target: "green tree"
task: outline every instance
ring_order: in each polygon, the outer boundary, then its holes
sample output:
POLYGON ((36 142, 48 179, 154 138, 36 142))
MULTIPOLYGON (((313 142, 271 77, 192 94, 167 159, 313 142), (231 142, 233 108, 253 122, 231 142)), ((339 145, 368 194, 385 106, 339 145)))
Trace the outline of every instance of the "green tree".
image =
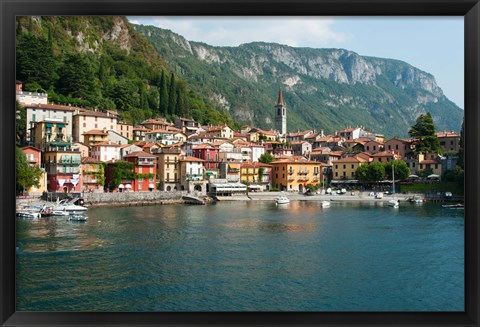
POLYGON ((422 114, 417 118, 415 126, 414 124, 409 131, 409 135, 414 139, 415 149, 415 154, 421 153, 438 152, 440 151, 440 147, 433 119, 430 113, 422 114))
POLYGON ((95 99, 99 95, 95 94, 97 89, 94 76, 97 76, 97 70, 95 60, 81 53, 76 53, 74 54, 68 55, 59 71, 61 77, 57 83, 57 91, 63 94, 82 99, 95 99))
POLYGON ((168 110, 168 103, 169 103, 168 99, 168 95, 167 76, 166 78, 165 73, 162 69, 162 71, 159 88, 159 101, 160 115, 165 116, 168 110))
MULTIPOLYGON (((59 77, 57 73, 57 59, 52 55, 52 50, 47 39, 30 34, 22 34, 17 37, 16 50, 16 77, 25 83, 30 82, 37 82, 45 90, 46 90, 53 86, 59 77)), ((33 92, 37 90, 29 90, 33 92)))
POLYGON ((175 113, 176 103, 177 98, 176 95, 176 87, 175 76, 172 72, 171 76, 169 88, 168 99, 168 104, 167 113, 168 115, 172 115, 175 113))
POLYGON ((384 179, 386 175, 385 171, 385 167, 382 163, 377 161, 378 162, 373 162, 369 164, 364 164, 357 168, 356 173, 357 179, 361 182, 376 182, 384 180, 384 179))
POLYGON ((269 164, 275 160, 274 156, 271 154, 267 152, 266 152, 261 155, 260 156, 258 160, 263 163, 268 164, 269 164))
POLYGON ((400 160, 392 160, 385 164, 385 171, 388 178, 388 179, 392 179, 394 173, 395 176, 395 180, 401 180, 406 179, 410 175, 410 171, 407 165, 404 161, 400 160), (394 171, 392 171, 392 166, 394 166, 394 171))
POLYGON ((42 171, 37 167, 33 167, 29 165, 26 154, 22 150, 22 149, 16 146, 16 192, 18 193, 23 192, 27 189, 33 186, 39 187, 39 183, 42 175, 42 171))

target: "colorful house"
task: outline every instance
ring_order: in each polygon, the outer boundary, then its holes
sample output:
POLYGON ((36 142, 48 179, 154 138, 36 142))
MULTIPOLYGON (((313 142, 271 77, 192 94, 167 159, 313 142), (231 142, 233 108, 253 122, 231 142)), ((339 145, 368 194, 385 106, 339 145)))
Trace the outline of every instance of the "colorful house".
POLYGON ((143 151, 139 151, 128 154, 123 157, 124 161, 129 162, 134 164, 134 171, 136 174, 136 178, 132 182, 131 186, 129 187, 125 184, 125 188, 135 192, 152 191, 156 189, 157 163, 157 157, 154 155, 143 151))
POLYGON ((165 147, 160 149, 155 155, 157 158, 157 171, 158 189, 164 191, 169 191, 178 190, 181 188, 180 173, 180 167, 179 160, 181 153, 181 149, 176 147, 165 147))
POLYGON ((81 159, 81 182, 83 185, 82 191, 89 192, 99 191, 103 191, 103 187, 105 182, 105 176, 104 167, 101 161, 90 157, 85 157, 81 159))
POLYGON ((25 154, 28 162, 30 166, 40 168, 42 171, 42 175, 39 181, 39 187, 33 186, 26 190, 26 191, 30 193, 35 192, 43 192, 47 190, 47 175, 45 171, 41 166, 41 154, 42 154, 41 150, 32 146, 27 146, 22 148, 22 150, 25 154))
POLYGON ((311 161, 303 157, 293 156, 289 158, 277 160, 271 163, 272 169, 272 187, 287 191, 293 191, 302 192, 306 191, 307 184, 318 185, 322 182, 323 167, 328 165, 319 162, 311 161))
POLYGON ((356 171, 360 166, 364 164, 368 164, 368 160, 357 156, 353 157, 349 157, 343 158, 338 160, 333 163, 333 179, 335 180, 356 179, 356 171))
POLYGON ((53 146, 47 148, 44 152, 42 160, 47 173, 48 183, 47 189, 51 192, 65 192, 65 193, 78 191, 82 191, 82 185, 80 177, 81 172, 80 168, 81 164, 81 156, 79 151, 68 146, 59 146, 51 147, 53 146))
POLYGON ((272 165, 265 164, 260 162, 246 162, 241 164, 240 178, 240 182, 248 185, 249 190, 254 190, 252 191, 261 190, 269 190, 271 187, 271 181, 272 165))
POLYGON ((220 161, 219 160, 219 148, 212 145, 208 143, 196 145, 192 147, 192 156, 201 159, 205 160, 204 163, 206 170, 218 170, 220 161))

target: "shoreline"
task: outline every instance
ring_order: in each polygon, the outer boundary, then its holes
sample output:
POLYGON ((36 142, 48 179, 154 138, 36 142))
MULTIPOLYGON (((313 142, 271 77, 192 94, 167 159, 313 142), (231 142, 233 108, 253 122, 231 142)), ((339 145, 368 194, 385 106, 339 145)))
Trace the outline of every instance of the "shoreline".
MULTIPOLYGON (((378 203, 386 203, 392 199, 402 202, 406 202, 414 197, 416 199, 421 199, 425 202, 431 202, 422 194, 411 193, 405 194, 384 195, 382 199, 377 199, 369 195, 370 191, 364 192, 356 192, 355 195, 348 194, 338 195, 327 194, 321 195, 317 194, 313 195, 308 195, 292 192, 251 192, 245 195, 238 195, 219 197, 213 197, 202 195, 196 197, 208 204, 217 202, 240 201, 275 201, 275 198, 281 195, 285 195, 292 201, 318 201, 347 202, 378 203)), ((138 194, 134 197, 131 192, 127 198, 124 193, 108 193, 108 199, 102 197, 100 192, 96 198, 89 196, 85 196, 85 207, 89 208, 106 207, 116 207, 147 206, 156 205, 173 205, 177 204, 186 205, 197 205, 190 203, 183 198, 185 192, 170 193, 164 192, 160 193, 155 192, 153 193, 138 194), (155 197, 145 198, 145 196, 158 194, 155 197)), ((40 196, 34 196, 27 198, 16 198, 16 206, 36 203, 47 204, 52 204, 55 202, 46 201, 40 196)))

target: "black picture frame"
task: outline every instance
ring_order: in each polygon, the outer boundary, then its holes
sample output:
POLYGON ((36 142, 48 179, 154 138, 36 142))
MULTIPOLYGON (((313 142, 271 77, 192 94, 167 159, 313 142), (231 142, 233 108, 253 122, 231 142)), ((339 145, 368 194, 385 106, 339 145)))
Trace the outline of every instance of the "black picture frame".
POLYGON ((477 0, 303 0, 296 1, 290 0, 273 1, 267 0, 142 0, 138 1, 88 0, 0 0, 1 20, 0 57, 1 64, 0 99, 0 141, 1 146, 0 175, 1 194, 0 201, 0 281, 0 326, 164 326, 175 325, 196 326, 200 325, 273 326, 281 325, 350 326, 360 325, 401 326, 479 326, 479 240, 480 232, 478 223, 480 196, 479 189, 480 181, 478 172, 480 165, 479 111, 480 105, 479 62, 480 40, 480 5, 477 0), (15 16, 20 15, 153 15, 157 14, 168 15, 306 15, 403 16, 465 16, 465 165, 466 169, 465 194, 465 312, 459 313, 430 312, 426 313, 412 312, 362 313, 349 312, 295 313, 278 312, 236 313, 83 313, 15 312, 15 177, 13 173, 15 168, 15 128, 13 123, 15 119, 15 16))

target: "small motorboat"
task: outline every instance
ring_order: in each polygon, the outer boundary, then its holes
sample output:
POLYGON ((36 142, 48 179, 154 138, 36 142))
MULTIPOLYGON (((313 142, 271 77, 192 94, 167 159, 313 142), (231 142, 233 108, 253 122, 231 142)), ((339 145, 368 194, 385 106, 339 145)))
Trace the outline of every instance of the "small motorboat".
POLYGON ((330 207, 331 204, 330 201, 323 200, 325 201, 321 201, 321 206, 322 208, 326 208, 330 207))
POLYGON ((381 192, 375 194, 375 199, 382 199, 383 197, 383 193, 381 192))
POLYGON ((464 204, 460 203, 456 204, 448 205, 442 205, 443 208, 454 209, 464 209, 464 204))
POLYGON ((70 214, 69 216, 69 220, 74 221, 87 221, 88 217, 84 215, 80 214, 70 214))
POLYGON ((22 218, 32 218, 34 219, 39 218, 41 217, 41 213, 27 209, 17 209, 16 212, 16 216, 22 218))
POLYGON ((387 202, 388 206, 395 208, 398 208, 399 206, 399 201, 397 200, 392 200, 394 199, 390 200, 387 202))
POLYGON ((277 205, 286 204, 287 204, 291 201, 287 198, 289 197, 284 196, 280 196, 275 199, 277 205))
POLYGON ((68 211, 64 210, 53 210, 52 212, 51 210, 51 215, 54 216, 68 216, 71 214, 68 211))

